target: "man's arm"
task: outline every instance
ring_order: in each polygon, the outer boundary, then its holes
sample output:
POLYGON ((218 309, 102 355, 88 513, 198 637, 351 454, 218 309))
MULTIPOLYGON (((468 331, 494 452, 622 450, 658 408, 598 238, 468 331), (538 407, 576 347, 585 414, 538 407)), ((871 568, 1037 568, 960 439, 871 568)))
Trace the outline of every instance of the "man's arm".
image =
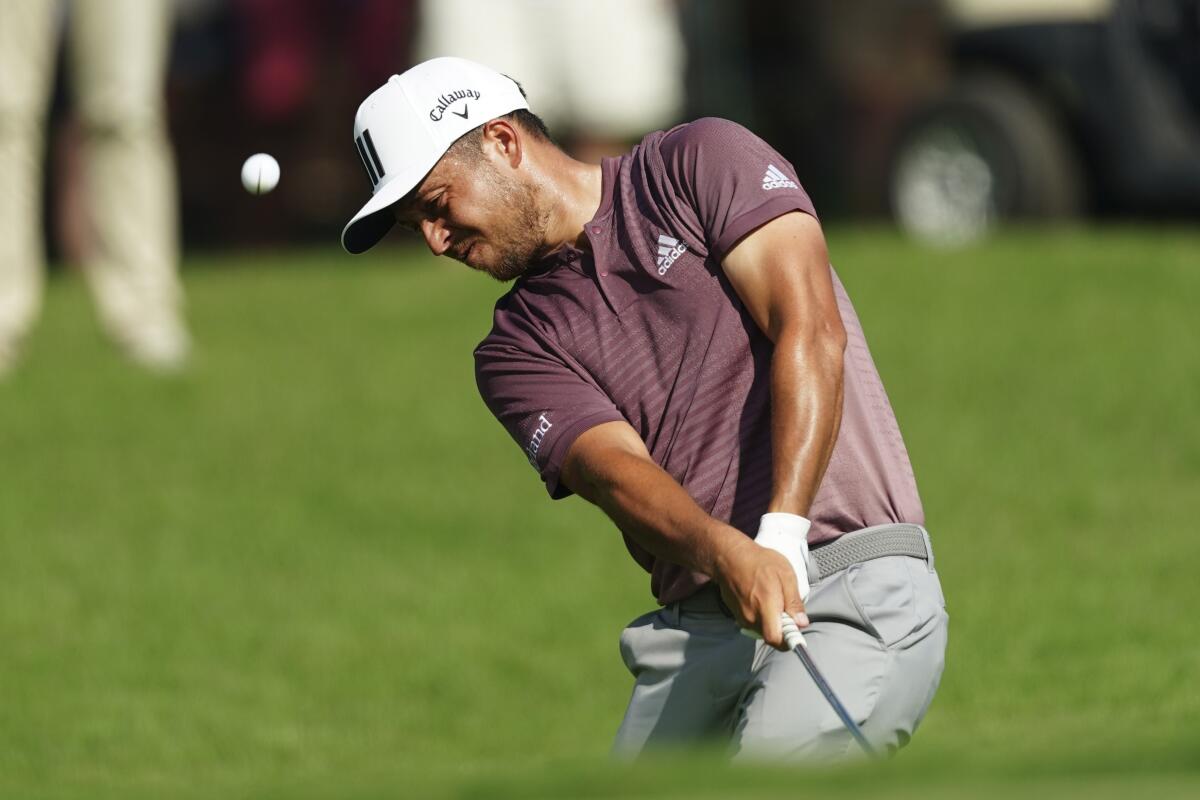
POLYGON ((581 434, 568 449, 561 476, 563 482, 579 495, 602 508, 619 528, 653 555, 707 575, 716 580, 731 608, 738 610, 741 624, 761 632, 765 642, 785 650, 779 617, 782 610, 796 618, 803 614, 793 569, 783 555, 759 546, 738 530, 707 515, 678 483, 652 460, 638 433, 624 421, 597 425, 581 434))
POLYGON ((846 336, 834 293, 826 245, 818 221, 807 213, 793 212, 777 218, 755 230, 729 251, 721 262, 726 276, 761 330, 775 343, 771 369, 773 481, 772 499, 768 511, 807 516, 831 456, 840 426, 843 389, 843 358, 846 336))

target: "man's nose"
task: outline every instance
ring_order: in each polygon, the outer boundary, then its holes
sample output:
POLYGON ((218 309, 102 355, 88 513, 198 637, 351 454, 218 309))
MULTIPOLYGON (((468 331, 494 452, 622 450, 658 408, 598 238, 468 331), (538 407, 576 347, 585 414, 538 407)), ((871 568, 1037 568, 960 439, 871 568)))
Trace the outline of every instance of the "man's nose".
POLYGON ((432 220, 426 219, 420 222, 421 231, 431 252, 436 256, 442 256, 450 247, 450 232, 441 219, 432 220))

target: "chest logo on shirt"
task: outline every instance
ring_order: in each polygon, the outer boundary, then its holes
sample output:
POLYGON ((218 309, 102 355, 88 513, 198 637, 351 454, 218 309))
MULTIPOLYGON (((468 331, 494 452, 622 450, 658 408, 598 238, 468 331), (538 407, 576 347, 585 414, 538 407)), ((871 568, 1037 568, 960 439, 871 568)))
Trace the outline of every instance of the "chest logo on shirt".
POLYGON ((659 275, 663 276, 680 256, 688 250, 687 245, 666 234, 661 234, 658 238, 658 245, 657 270, 659 275))
POLYGON ((763 190, 770 190, 780 188, 798 188, 797 184, 791 180, 774 165, 769 164, 763 177, 762 186, 763 190))

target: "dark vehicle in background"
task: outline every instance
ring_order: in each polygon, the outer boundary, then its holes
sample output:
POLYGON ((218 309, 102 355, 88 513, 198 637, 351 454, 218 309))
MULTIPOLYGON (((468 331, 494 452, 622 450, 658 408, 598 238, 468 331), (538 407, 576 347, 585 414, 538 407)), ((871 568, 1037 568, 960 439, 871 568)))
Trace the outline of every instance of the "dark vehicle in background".
POLYGON ((887 171, 888 200, 896 220, 908 231, 927 240, 951 245, 975 239, 1001 219, 1067 219, 1086 213, 1147 216, 1200 214, 1200 0, 960 0, 948 4, 950 70, 946 86, 937 96, 922 103, 899 131, 887 171))

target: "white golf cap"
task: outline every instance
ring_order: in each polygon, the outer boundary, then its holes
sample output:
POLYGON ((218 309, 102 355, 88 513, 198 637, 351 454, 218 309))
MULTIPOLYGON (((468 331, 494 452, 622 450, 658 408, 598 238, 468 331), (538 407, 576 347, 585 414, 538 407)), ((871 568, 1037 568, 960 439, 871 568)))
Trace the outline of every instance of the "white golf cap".
POLYGON ((362 253, 377 243, 395 223, 390 207, 418 185, 448 149, 463 134, 495 118, 529 106, 515 81, 494 70, 461 58, 444 57, 428 60, 392 77, 360 105, 354 123, 354 142, 373 187, 373 196, 346 225, 341 238, 344 249, 353 254, 362 253))

